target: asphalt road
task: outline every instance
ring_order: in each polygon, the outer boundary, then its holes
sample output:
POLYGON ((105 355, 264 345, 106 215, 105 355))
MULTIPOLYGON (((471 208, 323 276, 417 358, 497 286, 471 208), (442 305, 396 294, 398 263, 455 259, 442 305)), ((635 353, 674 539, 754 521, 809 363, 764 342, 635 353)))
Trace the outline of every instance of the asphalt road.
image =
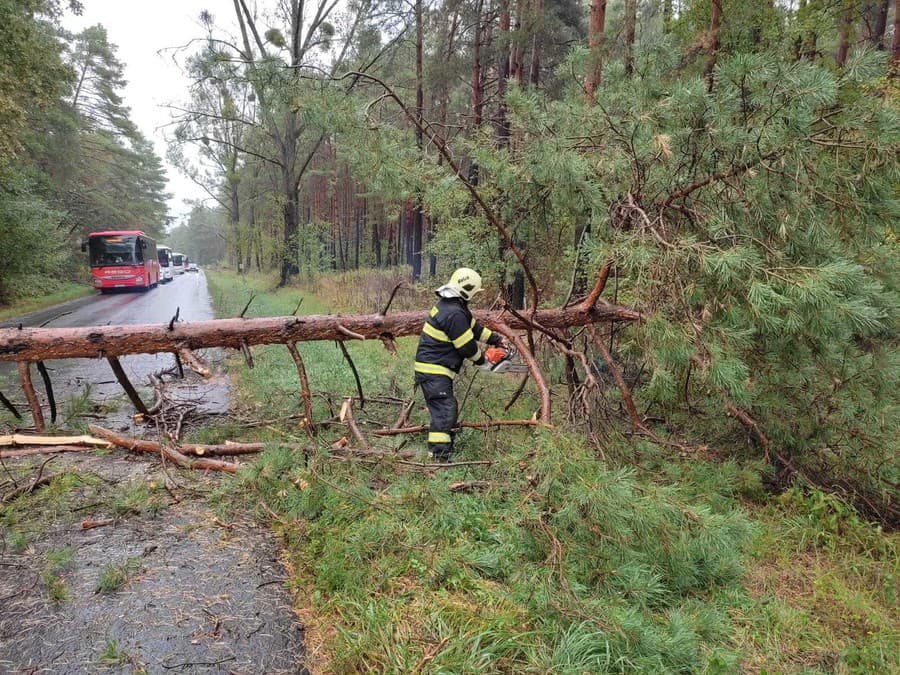
MULTIPOLYGON (((18 326, 77 327, 116 324, 167 324, 178 310, 181 321, 193 321, 215 318, 203 271, 176 276, 173 281, 143 293, 133 292, 104 295, 98 294, 5 321, 0 326, 6 328, 18 326)), ((63 359, 45 363, 50 373, 56 399, 62 410, 67 398, 87 395, 94 404, 125 396, 106 361, 93 359, 63 359)), ((196 403, 203 411, 220 412, 227 407, 227 382, 222 378, 214 378, 213 382, 203 383, 189 377, 178 389, 178 395, 196 403)), ((172 367, 175 358, 169 354, 123 356, 120 360, 129 378, 139 391, 144 390, 144 399, 148 404, 152 399, 147 391, 148 375, 172 367)), ((0 388, 8 397, 24 404, 14 363, 0 363, 0 388)), ((130 420, 132 411, 127 403, 119 403, 115 406, 122 413, 114 416, 119 426, 130 420)), ((39 375, 33 370, 32 377, 45 409, 45 418, 49 419, 45 394, 39 375)), ((220 357, 216 350, 207 350, 205 358, 215 361, 220 357)))

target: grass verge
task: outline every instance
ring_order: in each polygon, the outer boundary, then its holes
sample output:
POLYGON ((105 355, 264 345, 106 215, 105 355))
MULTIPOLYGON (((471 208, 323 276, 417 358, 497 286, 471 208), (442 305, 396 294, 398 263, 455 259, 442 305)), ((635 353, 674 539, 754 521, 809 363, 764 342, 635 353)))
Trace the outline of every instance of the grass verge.
MULTIPOLYGON (((459 435, 460 460, 491 459, 492 466, 473 465, 425 473, 394 461, 336 459, 320 448, 301 453, 274 445, 230 484, 226 503, 270 519, 281 536, 292 585, 306 628, 307 649, 315 672, 580 673, 584 672, 831 673, 893 672, 899 667, 896 601, 898 539, 862 521, 836 498, 798 489, 774 499, 763 492, 757 467, 660 455, 658 447, 628 447, 625 440, 609 438, 610 457, 642 457, 634 468, 604 464, 580 439, 557 429, 495 433, 468 432, 459 435)), ((258 432, 265 439, 301 441, 296 373, 284 347, 254 348, 255 369, 237 357, 228 362, 246 415, 271 421, 258 432)), ((408 396, 413 340, 400 340, 400 355, 392 359, 379 344, 349 343, 370 403, 356 415, 364 425, 391 423, 397 409, 373 399, 408 396)), ((304 291, 298 288, 271 290, 275 280, 211 273, 210 284, 219 316, 236 316, 255 292, 248 315, 290 315, 304 291)), ((338 350, 330 343, 301 344, 316 397, 316 420, 334 417, 342 396, 354 395, 355 384, 338 350)), ((470 420, 501 410, 516 381, 473 379, 463 417, 470 420)), ((324 448, 345 433, 342 426, 325 424, 317 440, 324 448)), ((421 439, 379 441, 379 449, 421 448, 421 439)), ((322 313, 328 305, 307 294, 301 310, 322 313)), ((525 396, 509 416, 529 416, 535 402, 525 396)), ((417 406, 413 421, 425 422, 425 412, 417 406)))
POLYGON ((77 284, 69 282, 60 282, 60 288, 52 293, 40 297, 18 300, 9 305, 0 305, 0 321, 37 311, 95 293, 94 289, 86 284, 77 284))

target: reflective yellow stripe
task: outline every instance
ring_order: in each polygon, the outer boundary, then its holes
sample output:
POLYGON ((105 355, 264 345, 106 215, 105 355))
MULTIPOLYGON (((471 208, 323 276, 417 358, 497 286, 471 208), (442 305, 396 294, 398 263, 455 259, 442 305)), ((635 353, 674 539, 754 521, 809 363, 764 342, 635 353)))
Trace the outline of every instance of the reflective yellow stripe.
POLYGON ((452 440, 450 434, 441 432, 429 432, 427 439, 427 443, 450 443, 452 440))
POLYGON ((474 329, 476 324, 476 321, 473 317, 470 323, 470 328, 474 329))
POLYGON ((436 316, 438 312, 438 308, 435 306, 433 306, 430 311, 430 316, 432 317, 436 316))
POLYGON ((485 342, 489 340, 493 333, 487 327, 483 327, 482 332, 480 337, 480 341, 485 342))
POLYGON ((427 322, 425 322, 422 329, 425 334, 439 341, 446 342, 451 342, 449 336, 444 332, 427 322))
POLYGON ((466 344, 474 339, 474 336, 471 329, 467 329, 466 331, 457 338, 452 341, 453 345, 458 349, 466 345, 466 344))
POLYGON ((425 374, 442 375, 452 378, 456 377, 456 373, 447 367, 436 364, 425 363, 416 361, 414 364, 414 371, 425 374))
POLYGON ((479 348, 477 348, 476 353, 470 357, 468 357, 471 361, 476 362, 481 358, 482 354, 482 350, 479 348))

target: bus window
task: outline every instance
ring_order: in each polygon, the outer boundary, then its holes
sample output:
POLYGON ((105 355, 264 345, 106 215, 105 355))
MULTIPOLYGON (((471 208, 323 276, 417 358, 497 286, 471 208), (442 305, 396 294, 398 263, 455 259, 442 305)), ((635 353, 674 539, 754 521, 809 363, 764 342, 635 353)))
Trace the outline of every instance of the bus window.
POLYGON ((138 257, 137 253, 139 249, 137 242, 138 238, 134 236, 119 235, 111 236, 94 236, 89 238, 90 263, 92 267, 100 267, 122 265, 135 265, 143 260, 143 256, 138 257))

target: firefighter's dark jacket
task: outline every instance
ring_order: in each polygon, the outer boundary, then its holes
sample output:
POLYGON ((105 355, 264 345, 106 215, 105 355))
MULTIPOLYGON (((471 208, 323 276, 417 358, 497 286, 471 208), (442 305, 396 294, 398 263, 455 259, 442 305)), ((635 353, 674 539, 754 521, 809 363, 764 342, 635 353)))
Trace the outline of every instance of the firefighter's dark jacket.
POLYGON ((465 301, 460 298, 444 298, 439 296, 438 301, 431 309, 429 317, 424 324, 416 355, 415 372, 432 375, 444 375, 453 378, 459 371, 465 358, 472 359, 477 365, 483 358, 478 342, 485 342, 491 345, 498 345, 501 341, 501 337, 483 326, 474 319, 465 301))

